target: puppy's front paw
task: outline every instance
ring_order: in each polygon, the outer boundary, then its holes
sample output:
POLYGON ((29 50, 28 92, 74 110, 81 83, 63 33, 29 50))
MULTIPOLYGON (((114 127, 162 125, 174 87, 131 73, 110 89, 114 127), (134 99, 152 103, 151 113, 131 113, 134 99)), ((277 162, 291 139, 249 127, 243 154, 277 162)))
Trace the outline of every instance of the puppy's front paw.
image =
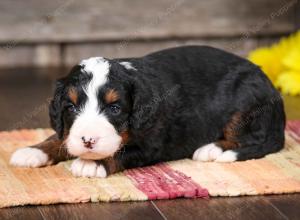
POLYGON ((47 154, 46 154, 41 150, 36 148, 26 147, 27 148, 22 148, 15 151, 11 157, 10 162, 11 165, 23 167, 39 167, 51 164, 51 163, 47 154))
POLYGON ((74 160, 71 166, 71 170, 72 174, 78 177, 82 176, 85 177, 99 177, 104 178, 108 175, 107 174, 105 167, 101 164, 97 164, 95 161, 91 160, 84 160, 79 158, 75 160, 74 160))

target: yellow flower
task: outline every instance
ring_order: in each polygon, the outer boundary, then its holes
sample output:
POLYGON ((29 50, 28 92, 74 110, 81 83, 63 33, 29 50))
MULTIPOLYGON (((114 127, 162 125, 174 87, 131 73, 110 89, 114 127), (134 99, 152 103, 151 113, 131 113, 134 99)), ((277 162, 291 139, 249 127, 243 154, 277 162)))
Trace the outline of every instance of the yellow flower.
POLYGON ((259 66, 260 66, 264 73, 266 73, 269 78, 272 82, 276 81, 279 74, 283 69, 283 67, 282 63, 277 61, 282 59, 282 53, 276 53, 278 50, 268 48, 264 47, 266 48, 260 48, 254 51, 249 54, 249 59, 254 63, 259 66))
POLYGON ((286 94, 295 95, 299 95, 300 93, 300 72, 296 72, 288 71, 287 72, 283 72, 278 78, 275 84, 276 87, 281 89, 282 93, 286 94))
POLYGON ((298 47, 295 45, 296 46, 292 49, 291 50, 289 54, 283 59, 283 63, 287 69, 290 69, 295 70, 300 72, 300 41, 298 47))
POLYGON ((254 63, 262 68, 262 69, 279 90, 280 88, 283 93, 294 95, 300 94, 300 30, 299 32, 286 38, 282 38, 278 43, 268 47, 259 48, 249 53, 248 59, 254 63))

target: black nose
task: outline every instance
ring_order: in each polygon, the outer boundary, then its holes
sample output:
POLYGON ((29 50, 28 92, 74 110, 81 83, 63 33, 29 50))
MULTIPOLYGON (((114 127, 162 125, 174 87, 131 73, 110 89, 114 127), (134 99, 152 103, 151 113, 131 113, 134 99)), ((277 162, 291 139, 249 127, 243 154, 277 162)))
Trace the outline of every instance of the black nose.
POLYGON ((87 138, 83 136, 81 138, 84 145, 84 147, 89 148, 87 149, 92 149, 94 144, 96 143, 96 139, 94 138, 87 138))

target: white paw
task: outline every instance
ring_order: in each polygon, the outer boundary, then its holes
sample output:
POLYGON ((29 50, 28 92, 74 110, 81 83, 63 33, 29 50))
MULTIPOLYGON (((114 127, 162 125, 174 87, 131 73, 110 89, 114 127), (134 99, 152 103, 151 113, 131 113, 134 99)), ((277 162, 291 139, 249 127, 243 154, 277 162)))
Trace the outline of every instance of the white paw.
POLYGON ((218 162, 233 162, 237 160, 237 153, 231 150, 228 150, 224 151, 220 156, 219 155, 215 161, 218 162))
POLYGON ((45 154, 42 150, 35 148, 28 147, 26 148, 22 148, 15 151, 11 157, 10 162, 11 165, 23 167, 39 167, 44 166, 49 164, 51 163, 47 160, 49 159, 47 154, 45 154))
POLYGON ((213 143, 209 144, 208 144, 201 147, 196 150, 193 155, 193 160, 201 161, 205 162, 209 161, 213 161, 217 159, 223 153, 222 149, 213 143))
POLYGON ((71 166, 71 171, 74 176, 81 177, 79 176, 88 177, 99 177, 103 178, 107 176, 107 174, 106 170, 103 165, 99 164, 92 160, 84 160, 79 158, 75 160, 74 160, 71 166))

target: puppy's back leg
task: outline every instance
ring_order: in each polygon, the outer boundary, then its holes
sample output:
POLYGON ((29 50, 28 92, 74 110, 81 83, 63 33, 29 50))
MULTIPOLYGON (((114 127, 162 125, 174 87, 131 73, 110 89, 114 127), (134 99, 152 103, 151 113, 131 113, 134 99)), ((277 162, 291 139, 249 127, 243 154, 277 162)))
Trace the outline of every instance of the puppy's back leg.
POLYGON ((230 120, 223 129, 224 135, 223 139, 218 141, 215 143, 206 145, 199 148, 194 152, 193 160, 206 161, 229 162, 260 158, 270 153, 276 152, 283 148, 284 144, 284 137, 285 117, 281 100, 277 100, 277 102, 268 103, 260 108, 259 111, 254 111, 249 113, 246 116, 239 113, 234 114, 230 120))
POLYGON ((39 167, 54 164, 64 160, 71 159, 71 156, 67 152, 66 148, 63 145, 63 140, 58 139, 57 135, 53 135, 47 139, 39 144, 28 147, 22 148, 15 151, 12 155, 9 163, 15 166, 28 167, 39 167))
POLYGON ((224 136, 221 140, 217 140, 215 143, 211 143, 200 147, 194 152, 193 156, 193 160, 203 161, 204 162, 211 161, 222 160, 222 162, 232 162, 237 160, 237 154, 232 149, 239 147, 239 143, 238 142, 237 137, 239 133, 237 129, 239 124, 242 119, 242 115, 239 111, 232 116, 232 117, 223 129, 223 136, 224 136))

